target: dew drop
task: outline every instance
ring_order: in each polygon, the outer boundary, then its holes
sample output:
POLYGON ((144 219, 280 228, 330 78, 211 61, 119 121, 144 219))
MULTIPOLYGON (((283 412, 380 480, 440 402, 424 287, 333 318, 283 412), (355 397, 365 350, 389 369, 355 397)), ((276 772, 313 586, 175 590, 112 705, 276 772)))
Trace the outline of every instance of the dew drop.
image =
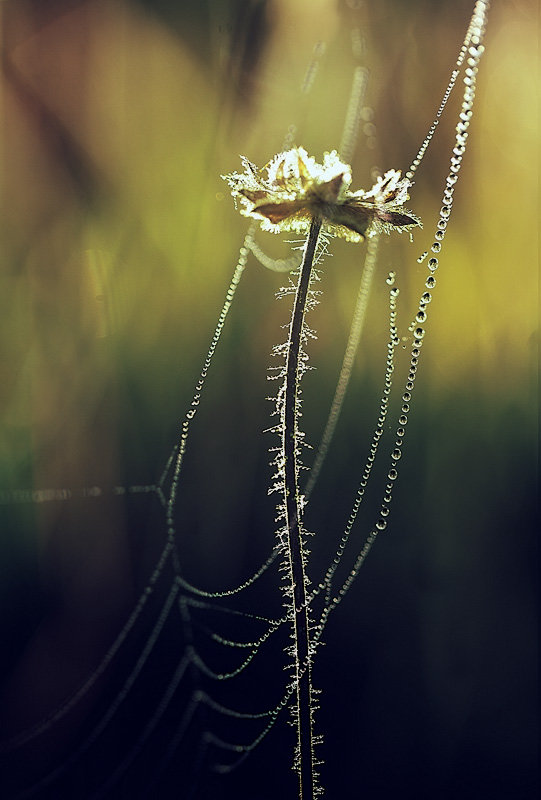
POLYGON ((371 122, 366 122, 363 126, 363 132, 367 137, 371 137, 375 136, 376 132, 376 128, 374 124, 371 122))
POLYGON ((436 270, 438 267, 439 263, 437 258, 433 257, 429 259, 428 263, 428 267, 432 272, 436 270))
POLYGON ((424 305, 425 305, 431 302, 432 297, 430 293, 429 292, 425 292, 422 296, 422 301, 424 305))
POLYGON ((390 271, 387 278, 386 283, 391 286, 393 285, 395 281, 396 274, 394 271, 390 271))
POLYGON ((398 421, 400 425, 406 425, 408 420, 407 416, 404 414, 400 416, 398 421))
POLYGON ((393 481, 398 477, 398 473, 396 469, 392 468, 391 468, 388 473, 388 478, 393 481))
POLYGON ((391 459, 395 461, 399 460, 401 457, 402 453, 400 449, 396 448, 392 451, 391 455, 391 459))
POLYGON ((360 115, 361 117, 364 121, 368 122, 372 121, 372 120, 374 116, 374 111, 372 107, 368 106, 364 106, 361 110, 360 115))
POLYGON ((415 334, 416 338, 421 339, 423 338, 425 334, 425 330, 421 327, 417 327, 415 330, 415 334))
POLYGON ((436 242, 433 243, 431 247, 432 252, 437 253, 439 253, 441 249, 441 243, 440 243, 436 241, 436 242))
POLYGON ((441 230, 437 230, 435 233, 435 238, 441 241, 444 237, 445 236, 445 232, 441 230))
POLYGON ((425 311, 421 310, 417 313, 416 318, 417 323, 422 323, 426 321, 427 317, 427 315, 425 311))
POLYGON ((380 518, 376 523, 375 527, 378 531, 382 531, 386 529, 387 523, 383 518, 380 518))
POLYGON ((427 279, 424 285, 428 288, 432 288, 436 285, 436 281, 435 277, 431 275, 427 279))

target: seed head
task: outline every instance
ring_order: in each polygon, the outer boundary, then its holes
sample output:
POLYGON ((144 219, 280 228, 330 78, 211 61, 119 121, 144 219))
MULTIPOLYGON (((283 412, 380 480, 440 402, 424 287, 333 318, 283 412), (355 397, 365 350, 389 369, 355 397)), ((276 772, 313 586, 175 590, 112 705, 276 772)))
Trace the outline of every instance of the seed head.
POLYGON ((240 214, 260 220, 262 229, 276 233, 282 231, 306 232, 313 217, 321 217, 327 232, 353 242, 358 242, 379 232, 399 231, 421 225, 420 219, 402 206, 409 198, 408 189, 411 184, 399 171, 390 170, 380 177, 370 190, 350 191, 351 167, 341 161, 336 151, 324 153, 322 165, 315 161, 301 146, 278 154, 260 170, 245 157, 241 157, 245 172, 221 176, 229 185, 236 203, 240 203, 240 214))

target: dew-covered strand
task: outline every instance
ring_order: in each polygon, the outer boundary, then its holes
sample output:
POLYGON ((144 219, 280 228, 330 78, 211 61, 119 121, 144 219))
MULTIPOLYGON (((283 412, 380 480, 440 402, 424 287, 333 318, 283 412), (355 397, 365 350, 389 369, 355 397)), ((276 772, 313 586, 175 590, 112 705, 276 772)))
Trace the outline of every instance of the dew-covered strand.
MULTIPOLYGON (((396 324, 397 312, 397 302, 400 290, 393 285, 389 293, 389 336, 387 348, 386 368, 384 382, 384 387, 380 400, 380 411, 365 464, 358 487, 354 503, 334 558, 323 580, 318 586, 326 591, 326 609, 338 602, 337 598, 331 599, 332 581, 337 568, 341 560, 352 529, 357 517, 372 471, 381 439, 383 435, 388 412, 389 397, 392 387, 392 378, 394 370, 394 352, 400 341, 396 324)), ((365 543, 357 560, 364 560, 375 538, 375 533, 371 532, 365 543)), ((383 530, 387 525, 382 517, 378 531, 383 530)), ((339 592, 340 599, 344 595, 339 592)), ((393 277, 394 282, 394 273, 390 273, 393 277)))

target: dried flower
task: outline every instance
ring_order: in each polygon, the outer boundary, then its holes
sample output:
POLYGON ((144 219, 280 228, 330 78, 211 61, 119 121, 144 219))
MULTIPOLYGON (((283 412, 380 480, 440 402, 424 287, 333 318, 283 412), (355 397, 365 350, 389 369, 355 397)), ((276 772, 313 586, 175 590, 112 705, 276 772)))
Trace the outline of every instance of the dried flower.
POLYGON ((262 229, 273 232, 288 231, 307 232, 312 217, 320 217, 324 221, 327 232, 353 242, 358 242, 379 232, 407 229, 421 224, 420 219, 402 206, 409 198, 408 189, 411 184, 396 169, 386 172, 369 191, 359 190, 351 193, 351 167, 341 161, 336 151, 324 154, 323 164, 317 163, 301 146, 276 155, 267 166, 259 170, 246 157, 241 157, 245 172, 222 176, 229 184, 235 201, 240 200, 241 214, 260 220, 262 229), (260 176, 264 169, 268 173, 266 178, 260 176))

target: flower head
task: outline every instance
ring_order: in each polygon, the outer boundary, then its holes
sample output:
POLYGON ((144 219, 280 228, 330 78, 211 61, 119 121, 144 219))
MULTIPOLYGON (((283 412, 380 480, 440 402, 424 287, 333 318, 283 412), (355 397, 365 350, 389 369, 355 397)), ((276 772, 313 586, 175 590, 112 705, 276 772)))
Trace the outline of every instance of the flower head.
POLYGON ((301 146, 278 154, 260 171, 246 157, 241 157, 245 172, 222 176, 228 183, 235 201, 239 201, 241 214, 260 220, 263 229, 273 232, 287 231, 306 232, 314 215, 323 219, 327 232, 353 242, 358 242, 381 231, 402 230, 421 225, 420 220, 402 205, 409 199, 408 190, 410 183, 407 179, 401 179, 400 171, 390 170, 380 177, 370 190, 350 192, 351 168, 341 161, 336 151, 324 154, 323 163, 319 164, 301 146), (266 169, 266 177, 260 175, 266 169))

